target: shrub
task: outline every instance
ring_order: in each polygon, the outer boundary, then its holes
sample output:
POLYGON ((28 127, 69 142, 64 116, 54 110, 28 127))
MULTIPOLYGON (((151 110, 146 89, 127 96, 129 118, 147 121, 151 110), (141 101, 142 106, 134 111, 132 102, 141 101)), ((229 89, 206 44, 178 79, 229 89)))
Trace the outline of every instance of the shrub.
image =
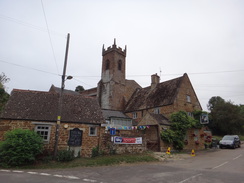
POLYGON ((100 155, 99 151, 99 147, 97 146, 93 148, 92 151, 92 157, 95 157, 100 155))
POLYGON ((195 120, 187 115, 187 113, 183 111, 178 111, 180 112, 174 113, 171 116, 171 128, 166 130, 161 133, 161 139, 165 142, 171 145, 173 145, 174 148, 178 150, 182 150, 184 147, 184 138, 188 129, 193 127, 198 126, 198 127, 200 126, 195 124, 197 124, 197 120, 195 120))
POLYGON ((0 160, 1 158, 0 164, 4 166, 16 166, 33 163, 35 161, 38 154, 42 153, 43 147, 43 139, 35 132, 30 130, 16 129, 11 131, 10 131, 5 134, 5 141, 3 141, 0 145, 0 160))
POLYGON ((57 156, 57 161, 64 162, 70 161, 74 160, 74 151, 66 150, 60 150, 62 151, 58 151, 57 156))

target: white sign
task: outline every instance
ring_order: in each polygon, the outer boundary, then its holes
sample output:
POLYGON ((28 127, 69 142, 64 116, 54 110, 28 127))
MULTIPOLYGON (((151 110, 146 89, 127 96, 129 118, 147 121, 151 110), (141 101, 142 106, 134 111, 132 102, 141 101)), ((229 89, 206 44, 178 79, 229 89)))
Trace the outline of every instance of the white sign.
POLYGON ((200 117, 200 123, 203 124, 208 124, 209 122, 208 114, 202 114, 200 117))
POLYGON ((114 143, 117 144, 142 144, 142 137, 130 138, 124 137, 120 137, 116 136, 115 138, 114 136, 114 143))

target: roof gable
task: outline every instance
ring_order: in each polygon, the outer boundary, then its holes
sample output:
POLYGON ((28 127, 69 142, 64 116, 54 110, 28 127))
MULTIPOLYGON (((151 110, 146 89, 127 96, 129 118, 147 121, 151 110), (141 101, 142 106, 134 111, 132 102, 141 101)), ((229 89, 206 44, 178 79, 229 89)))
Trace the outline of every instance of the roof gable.
POLYGON ((156 114, 150 113, 148 112, 141 120, 138 124, 138 126, 156 125, 170 125, 169 121, 164 115, 160 114, 156 114))
POLYGON ((156 88, 151 89, 151 87, 142 88, 135 91, 131 98, 128 102, 126 106, 126 110, 127 112, 151 108, 173 104, 174 101, 177 95, 183 76, 178 78, 177 78, 167 81, 157 84, 156 88))
MULTIPOLYGON (((13 90, 9 100, 5 107, 5 109, 2 114, 1 118, 6 119, 32 120, 39 121, 57 121, 57 116, 59 93, 22 90, 13 90)), ((80 95, 72 95, 64 94, 63 97, 62 112, 61 121, 69 122, 88 123, 92 123, 99 124, 103 122, 102 112, 101 111, 98 103, 96 99, 90 98, 85 97, 80 95)))

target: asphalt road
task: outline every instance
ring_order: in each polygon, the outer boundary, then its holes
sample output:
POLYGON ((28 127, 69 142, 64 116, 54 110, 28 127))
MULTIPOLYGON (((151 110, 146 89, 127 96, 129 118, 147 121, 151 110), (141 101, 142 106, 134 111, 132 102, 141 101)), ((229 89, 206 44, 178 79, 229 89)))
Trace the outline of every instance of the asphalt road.
POLYGON ((103 167, 80 168, 53 170, 54 169, 46 170, 26 170, 20 171, 0 169, 0 182, 5 183, 11 182, 12 183, 46 183, 50 182, 55 183, 87 183, 91 182, 100 183, 174 183, 244 183, 244 145, 242 148, 232 149, 221 149, 205 152, 197 152, 195 157, 188 156, 183 159, 156 163, 147 163, 128 165, 129 164, 124 165, 103 167))

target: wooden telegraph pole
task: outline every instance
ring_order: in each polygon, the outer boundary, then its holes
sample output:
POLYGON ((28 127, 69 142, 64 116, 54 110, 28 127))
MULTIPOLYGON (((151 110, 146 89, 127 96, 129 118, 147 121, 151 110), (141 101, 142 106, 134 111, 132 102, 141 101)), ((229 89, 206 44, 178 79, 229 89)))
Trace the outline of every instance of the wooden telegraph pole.
POLYGON ((64 64, 63 71, 63 75, 60 77, 62 77, 61 82, 61 91, 60 91, 58 107, 57 120, 56 126, 55 137, 54 154, 54 158, 55 160, 57 155, 58 149, 59 132, 59 131, 61 120, 62 109, 63 93, 65 85, 65 81, 66 71, 68 55, 69 43, 70 35, 68 32, 67 39, 66 48, 64 64))

